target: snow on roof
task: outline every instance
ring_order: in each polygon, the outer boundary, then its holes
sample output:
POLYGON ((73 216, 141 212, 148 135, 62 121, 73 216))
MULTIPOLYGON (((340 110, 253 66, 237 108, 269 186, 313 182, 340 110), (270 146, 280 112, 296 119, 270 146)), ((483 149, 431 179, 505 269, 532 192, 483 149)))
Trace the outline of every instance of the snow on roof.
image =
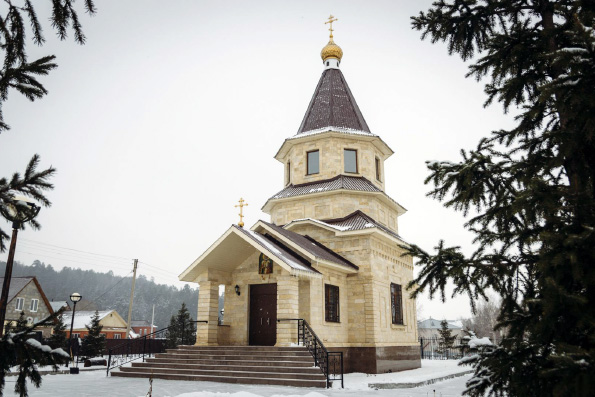
MULTIPOLYGON (((441 329, 441 323, 443 320, 434 319, 430 317, 430 318, 419 322, 418 328, 425 329, 441 329)), ((447 320, 448 329, 453 329, 458 330, 463 328, 461 320, 447 320)))
MULTIPOLYGON (((90 327, 92 317, 95 315, 95 311, 78 311, 75 313, 74 320, 73 329, 84 329, 88 324, 90 327)), ((65 312, 62 316, 62 320, 65 325, 70 325, 72 320, 72 312, 65 312)), ((109 310, 107 311, 98 311, 98 313, 100 320, 110 314, 114 312, 114 310, 109 310)))
POLYGON ((53 311, 56 312, 64 306, 69 307, 68 303, 65 301, 59 301, 55 302, 51 301, 50 304, 52 308, 53 311))
POLYGON ((299 262, 292 256, 288 252, 283 252, 272 242, 267 239, 262 235, 256 232, 249 230, 241 229, 245 232, 275 255, 282 260, 288 265, 294 269, 307 272, 313 272, 313 269, 299 262))
POLYGON ((320 134, 327 132, 336 132, 340 133, 357 135, 374 136, 378 136, 366 131, 342 127, 330 126, 326 126, 321 128, 316 129, 305 132, 298 133, 288 138, 288 140, 297 139, 302 137, 320 134))
POLYGON ((297 219, 293 220, 283 227, 286 227, 294 223, 306 221, 310 221, 339 231, 347 231, 353 229, 350 227, 344 226, 340 226, 332 225, 328 223, 316 219, 310 218, 299 218, 301 219, 297 219))

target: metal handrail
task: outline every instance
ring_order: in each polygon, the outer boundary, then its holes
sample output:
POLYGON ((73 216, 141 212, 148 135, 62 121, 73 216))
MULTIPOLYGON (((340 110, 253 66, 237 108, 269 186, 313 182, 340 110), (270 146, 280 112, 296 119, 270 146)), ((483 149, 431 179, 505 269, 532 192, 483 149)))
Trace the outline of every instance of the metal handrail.
POLYGON ((167 338, 170 332, 179 327, 181 324, 176 324, 151 333, 135 339, 128 339, 124 342, 108 349, 108 362, 106 375, 109 376, 109 371, 135 360, 142 358, 144 363, 146 357, 150 357, 154 354, 164 352, 166 348, 174 348, 180 345, 184 345, 187 332, 185 332, 187 324, 209 323, 205 320, 181 323, 182 334, 179 345, 176 337, 175 346, 166 346, 167 338))
POLYGON ((319 367, 326 377, 326 387, 330 387, 331 381, 337 380, 341 380, 341 387, 344 388, 344 379, 343 352, 329 352, 322 342, 305 319, 297 318, 288 318, 284 319, 278 319, 277 322, 286 321, 297 321, 297 336, 298 342, 305 346, 312 355, 315 361, 315 366, 319 367), (340 371, 336 368, 339 367, 340 371))

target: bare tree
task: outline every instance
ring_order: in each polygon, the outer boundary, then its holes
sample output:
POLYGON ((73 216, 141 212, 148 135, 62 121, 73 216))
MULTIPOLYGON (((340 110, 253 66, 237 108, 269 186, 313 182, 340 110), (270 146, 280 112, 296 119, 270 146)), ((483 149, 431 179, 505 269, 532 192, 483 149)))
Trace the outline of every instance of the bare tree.
POLYGON ((472 331, 479 337, 487 337, 494 341, 500 340, 500 331, 496 331, 495 328, 501 304, 499 299, 492 296, 488 299, 479 301, 476 312, 470 319, 463 319, 462 321, 464 329, 472 331))

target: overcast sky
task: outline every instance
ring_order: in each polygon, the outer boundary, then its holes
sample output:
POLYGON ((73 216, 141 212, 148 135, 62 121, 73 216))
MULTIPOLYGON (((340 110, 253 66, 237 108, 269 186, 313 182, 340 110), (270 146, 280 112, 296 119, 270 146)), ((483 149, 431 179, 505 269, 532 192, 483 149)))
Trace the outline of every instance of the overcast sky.
MULTIPOLYGON (((409 211, 398 219, 400 235, 430 251, 441 238, 470 252, 472 235, 464 230, 465 218, 424 195, 432 188, 422 182, 427 175, 425 160, 458 160, 460 148, 471 148, 492 130, 511 126, 511 119, 496 105, 484 110, 483 84, 464 77, 468 67, 456 56, 448 56, 445 44, 420 40, 420 33, 411 29, 410 16, 428 8, 432 0, 384 1, 210 1, 96 0, 98 14, 92 18, 80 15, 88 43, 83 46, 57 40, 48 22, 44 23, 47 44, 40 48, 29 45, 30 59, 55 53, 59 68, 41 79, 50 94, 33 104, 13 91, 4 107, 5 120, 13 129, 0 135, 0 177, 23 171, 33 153, 41 154, 41 167, 56 166, 55 189, 48 194, 53 207, 42 209, 38 217, 43 229, 19 233, 16 259, 28 265, 36 258, 57 268, 68 266, 126 275, 132 270, 132 258, 140 259, 139 272, 159 282, 180 285, 176 277, 238 219, 235 205, 241 196, 250 204, 245 209, 247 227, 268 216, 259 210, 268 198, 283 188, 283 165, 273 158, 284 139, 296 133, 323 69, 319 53, 328 40, 326 20, 331 13, 340 20, 334 24, 335 41, 344 51, 341 69, 372 132, 378 135, 396 152, 385 164, 386 192, 409 211)), ((423 317, 456 318, 470 314, 465 298, 444 303, 423 299, 423 317)), ((36 2, 39 17, 47 21, 49 1, 36 2)), ((10 225, 4 222, 2 228, 9 232, 10 225)))

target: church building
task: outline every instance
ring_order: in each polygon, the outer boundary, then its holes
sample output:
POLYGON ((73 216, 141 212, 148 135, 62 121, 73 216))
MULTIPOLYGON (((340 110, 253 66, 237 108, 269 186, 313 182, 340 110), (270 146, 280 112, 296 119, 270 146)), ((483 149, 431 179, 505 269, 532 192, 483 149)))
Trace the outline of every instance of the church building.
POLYGON ((334 41, 331 27, 330 41, 322 50, 323 71, 297 133, 283 141, 274 157, 284 166, 284 188, 270 197, 261 209, 270 216, 270 220, 260 220, 250 228, 244 228, 243 222, 233 225, 179 276, 180 281, 199 283, 198 320, 209 322, 197 324, 196 346, 293 346, 299 341, 295 319, 305 319, 329 351, 343 351, 345 372, 381 373, 421 367, 417 329, 416 306, 405 287, 413 278, 412 257, 402 255, 402 245, 408 244, 399 236, 398 219, 407 210, 385 193, 385 183, 391 181, 385 174, 384 162, 394 153, 381 137, 371 132, 340 69, 343 51, 334 41), (219 322, 219 286, 225 287, 223 320, 219 322))

